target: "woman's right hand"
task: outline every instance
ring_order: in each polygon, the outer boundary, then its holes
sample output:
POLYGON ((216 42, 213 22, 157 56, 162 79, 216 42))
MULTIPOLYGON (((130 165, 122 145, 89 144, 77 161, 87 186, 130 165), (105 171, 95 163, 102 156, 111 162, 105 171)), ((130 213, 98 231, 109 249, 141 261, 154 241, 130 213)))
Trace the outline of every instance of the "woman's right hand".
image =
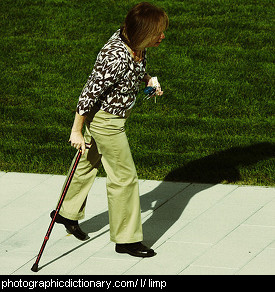
POLYGON ((71 146, 79 150, 80 148, 82 152, 83 155, 85 152, 86 147, 85 145, 85 141, 83 135, 81 131, 73 131, 72 129, 69 141, 71 144, 71 146))
POLYGON ((71 146, 79 150, 80 148, 82 152, 82 156, 85 152, 85 147, 86 149, 85 143, 84 136, 83 138, 82 130, 85 118, 85 116, 83 116, 79 115, 76 111, 74 123, 72 128, 70 137, 69 141, 71 144, 71 146))

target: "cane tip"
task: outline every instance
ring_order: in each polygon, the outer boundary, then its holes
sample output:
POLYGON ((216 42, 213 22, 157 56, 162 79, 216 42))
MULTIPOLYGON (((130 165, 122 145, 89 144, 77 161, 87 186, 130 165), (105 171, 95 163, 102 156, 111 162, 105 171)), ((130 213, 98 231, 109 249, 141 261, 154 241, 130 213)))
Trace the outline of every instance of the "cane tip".
POLYGON ((33 272, 38 272, 38 264, 36 263, 34 263, 31 269, 33 272))

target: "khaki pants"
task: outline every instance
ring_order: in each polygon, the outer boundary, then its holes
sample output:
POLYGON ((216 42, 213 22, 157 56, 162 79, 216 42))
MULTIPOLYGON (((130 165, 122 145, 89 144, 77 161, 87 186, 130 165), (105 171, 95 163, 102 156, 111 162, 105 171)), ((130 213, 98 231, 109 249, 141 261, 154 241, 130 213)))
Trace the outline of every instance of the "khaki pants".
POLYGON ((142 230, 138 179, 135 166, 133 161, 124 127, 126 119, 121 118, 100 110, 91 114, 85 121, 85 132, 84 137, 86 142, 92 144, 90 150, 86 149, 85 153, 81 158, 78 165, 70 186, 60 210, 60 215, 72 220, 84 219, 84 215, 87 196, 95 178, 101 161, 107 175, 107 190, 109 214, 110 234, 110 240, 119 243, 129 243, 142 241, 143 237, 142 230))

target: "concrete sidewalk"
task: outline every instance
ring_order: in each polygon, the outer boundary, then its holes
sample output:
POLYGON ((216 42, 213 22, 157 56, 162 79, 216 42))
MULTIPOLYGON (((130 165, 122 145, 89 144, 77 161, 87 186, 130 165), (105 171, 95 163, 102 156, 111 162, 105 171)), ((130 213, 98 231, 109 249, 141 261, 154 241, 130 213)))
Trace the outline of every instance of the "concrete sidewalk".
POLYGON ((81 228, 88 233, 90 238, 86 241, 79 241, 73 236, 67 234, 63 226, 56 223, 40 261, 38 274, 30 270, 39 251, 50 222, 49 212, 55 207, 65 176, 39 174, 9 173, 0 172, 0 263, 0 275, 114 275, 152 275, 156 274, 189 275, 253 275, 268 274, 275 275, 275 188, 240 186, 235 185, 179 183, 140 180, 142 216, 145 243, 154 248, 157 253, 156 257, 143 259, 115 253, 113 244, 109 239, 109 233, 105 178, 97 178, 88 198, 85 220, 81 221, 81 228))

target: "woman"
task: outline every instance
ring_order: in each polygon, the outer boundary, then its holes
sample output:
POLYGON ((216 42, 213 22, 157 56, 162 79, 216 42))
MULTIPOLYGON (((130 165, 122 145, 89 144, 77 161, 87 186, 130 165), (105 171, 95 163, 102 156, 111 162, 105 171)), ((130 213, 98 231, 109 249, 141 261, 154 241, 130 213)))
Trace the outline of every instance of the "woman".
MULTIPOLYGON (((142 2, 133 7, 126 16, 123 26, 112 36, 99 53, 92 72, 79 98, 74 123, 71 131, 70 140, 72 146, 82 151, 82 155, 69 189, 56 220, 57 223, 64 224, 67 229, 79 239, 85 240, 87 236, 79 227, 78 220, 83 219, 87 195, 94 181, 100 162, 102 163, 107 175, 107 189, 110 231, 110 240, 116 243, 115 250, 119 253, 127 253, 133 256, 144 257, 150 257, 154 255, 154 251, 142 244, 143 237, 141 219, 138 178, 124 129, 124 124, 135 102, 137 92, 142 81, 148 86, 152 85, 151 76, 146 73, 146 47, 158 47, 165 37, 164 32, 168 26, 168 17, 164 11, 146 2, 142 2), (91 144, 91 149, 86 149, 85 142, 91 144), (82 129, 85 123, 85 133, 83 138, 82 129)), ((163 94, 159 85, 156 92, 157 96, 163 94)), ((51 217, 55 214, 53 210, 51 217)))

